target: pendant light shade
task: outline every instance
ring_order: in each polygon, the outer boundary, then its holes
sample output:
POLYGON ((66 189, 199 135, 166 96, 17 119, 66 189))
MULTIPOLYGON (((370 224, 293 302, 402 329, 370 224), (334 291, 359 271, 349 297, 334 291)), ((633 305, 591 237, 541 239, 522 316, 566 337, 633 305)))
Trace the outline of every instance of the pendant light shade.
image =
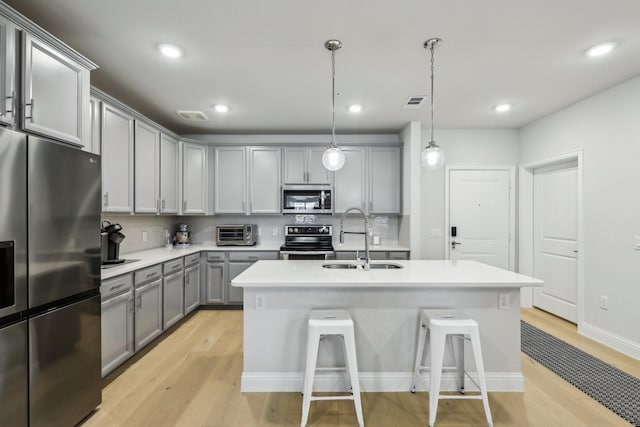
POLYGON ((434 49, 443 41, 438 38, 433 38, 428 40, 424 44, 424 48, 429 49, 431 55, 430 80, 431 94, 430 98, 431 112, 431 124, 430 141, 426 147, 422 150, 421 157, 421 162, 422 166, 430 170, 436 170, 442 167, 445 161, 445 157, 443 149, 436 144, 434 137, 434 54, 434 49))
POLYGON ((337 145, 335 138, 335 51, 342 47, 342 43, 338 40, 329 40, 324 44, 325 48, 331 52, 332 70, 332 138, 331 143, 327 149, 324 152, 322 156, 322 163, 325 168, 330 171, 335 171, 339 170, 344 166, 345 160, 345 154, 337 145))

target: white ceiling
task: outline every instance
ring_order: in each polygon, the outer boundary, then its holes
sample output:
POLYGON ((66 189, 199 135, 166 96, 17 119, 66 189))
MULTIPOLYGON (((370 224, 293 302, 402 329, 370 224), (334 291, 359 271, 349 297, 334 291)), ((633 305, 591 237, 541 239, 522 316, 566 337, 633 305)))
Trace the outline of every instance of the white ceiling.
POLYGON ((436 51, 435 82, 436 128, 516 128, 640 73, 640 0, 482 0, 393 0, 107 0, 4 0, 99 65, 93 74, 91 83, 177 133, 329 133, 331 128, 331 75, 330 54, 323 46, 327 39, 338 38, 344 45, 336 54, 336 121, 337 133, 396 132, 413 119, 428 125, 426 109, 408 110, 401 108, 410 95, 428 95, 429 55, 422 45, 427 38, 440 37, 445 41, 436 51), (584 50, 601 41, 616 41, 619 47, 607 58, 585 58, 584 50), (170 60, 159 55, 155 47, 162 42, 178 43, 186 52, 181 60, 170 60), (211 120, 203 123, 187 122, 175 115, 176 110, 202 110, 211 120), (507 115, 496 115, 491 107, 505 101, 514 103, 514 109, 507 115), (233 109, 224 116, 212 112, 212 104, 227 103, 233 109), (365 110, 357 116, 346 112, 347 104, 362 103, 365 110))

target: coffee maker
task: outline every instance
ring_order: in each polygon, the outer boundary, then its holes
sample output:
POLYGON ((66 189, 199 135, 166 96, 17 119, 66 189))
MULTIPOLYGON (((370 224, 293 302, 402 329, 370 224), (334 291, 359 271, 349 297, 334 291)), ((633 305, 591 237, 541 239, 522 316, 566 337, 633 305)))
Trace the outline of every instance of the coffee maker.
POLYGON ((181 223, 183 224, 179 224, 178 229, 176 232, 174 239, 174 245, 179 246, 189 246, 191 242, 191 233, 187 224, 181 223))
POLYGON ((102 222, 101 233, 101 259, 103 265, 110 264, 116 264, 123 263, 125 259, 119 259, 119 246, 126 236, 120 232, 123 227, 119 224, 112 224, 110 221, 106 220, 102 222))

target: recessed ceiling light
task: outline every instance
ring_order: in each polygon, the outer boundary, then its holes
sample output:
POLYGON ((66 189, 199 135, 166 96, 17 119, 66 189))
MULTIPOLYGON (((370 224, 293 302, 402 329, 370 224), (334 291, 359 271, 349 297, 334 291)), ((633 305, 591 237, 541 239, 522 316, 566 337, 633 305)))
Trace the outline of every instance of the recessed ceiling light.
POLYGON ((585 55, 589 57, 596 57, 605 55, 611 52, 615 47, 617 43, 610 42, 602 43, 594 46, 585 51, 585 55))
POLYGON ((512 106, 511 104, 506 103, 504 104, 500 104, 494 107, 494 111, 498 113, 505 113, 511 110, 512 106))
POLYGON ((219 113, 225 113, 229 111, 230 109, 230 107, 224 104, 217 104, 215 105, 214 106, 214 110, 219 113))
POLYGON ((359 113, 361 112, 363 108, 362 105, 357 104, 353 104, 348 107, 348 111, 352 113, 359 113))
POLYGON ((164 43, 159 45, 158 46, 158 50, 164 55, 170 58, 179 58, 183 56, 183 50, 179 47, 175 45, 164 43))

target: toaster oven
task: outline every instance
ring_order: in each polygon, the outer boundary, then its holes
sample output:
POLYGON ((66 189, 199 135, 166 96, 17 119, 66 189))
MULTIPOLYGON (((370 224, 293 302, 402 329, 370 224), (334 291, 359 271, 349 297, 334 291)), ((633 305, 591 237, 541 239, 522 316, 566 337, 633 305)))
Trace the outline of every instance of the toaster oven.
POLYGON ((251 246, 257 244, 257 225, 249 224, 239 225, 220 225, 216 226, 216 246, 251 246))

